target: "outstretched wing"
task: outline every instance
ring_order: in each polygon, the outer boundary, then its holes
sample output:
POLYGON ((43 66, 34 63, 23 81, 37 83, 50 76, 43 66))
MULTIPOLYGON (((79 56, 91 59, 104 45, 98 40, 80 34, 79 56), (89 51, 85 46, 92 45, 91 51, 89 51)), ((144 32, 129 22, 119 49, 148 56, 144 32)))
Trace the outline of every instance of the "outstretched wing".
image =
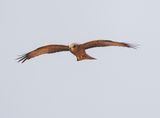
POLYGON ((21 56, 22 57, 17 58, 18 62, 22 62, 22 63, 26 61, 27 60, 40 55, 50 53, 54 53, 62 51, 69 51, 69 47, 64 45, 47 45, 42 47, 41 47, 34 50, 28 53, 21 56))
POLYGON ((109 40, 96 40, 92 41, 82 44, 83 48, 86 49, 97 47, 113 46, 118 46, 132 48, 136 48, 134 45, 122 42, 117 42, 109 40))

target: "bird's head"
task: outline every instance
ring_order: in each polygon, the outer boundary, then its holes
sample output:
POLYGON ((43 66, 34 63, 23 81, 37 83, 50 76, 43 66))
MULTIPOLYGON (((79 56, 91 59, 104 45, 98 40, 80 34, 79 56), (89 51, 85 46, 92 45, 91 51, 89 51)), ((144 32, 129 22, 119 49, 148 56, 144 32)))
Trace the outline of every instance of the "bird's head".
POLYGON ((69 45, 69 49, 72 50, 76 49, 78 46, 78 44, 74 43, 73 43, 69 45))

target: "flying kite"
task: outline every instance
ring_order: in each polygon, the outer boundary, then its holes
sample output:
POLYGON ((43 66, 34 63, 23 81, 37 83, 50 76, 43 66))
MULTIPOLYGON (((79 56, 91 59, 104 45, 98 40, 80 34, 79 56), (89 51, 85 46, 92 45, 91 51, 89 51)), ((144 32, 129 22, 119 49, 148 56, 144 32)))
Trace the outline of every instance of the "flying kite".
POLYGON ((127 43, 121 42, 117 42, 109 40, 92 40, 94 41, 90 41, 82 44, 73 43, 69 45, 63 45, 55 44, 43 46, 36 49, 30 52, 25 54, 18 58, 17 57, 18 62, 23 62, 21 63, 25 62, 25 61, 38 56, 40 55, 59 52, 65 51, 69 51, 74 55, 76 56, 78 62, 79 61, 87 59, 91 59, 92 60, 97 58, 91 57, 91 56, 87 54, 85 50, 91 48, 99 47, 114 46, 118 46, 131 48, 135 48, 136 47, 132 45, 127 43))

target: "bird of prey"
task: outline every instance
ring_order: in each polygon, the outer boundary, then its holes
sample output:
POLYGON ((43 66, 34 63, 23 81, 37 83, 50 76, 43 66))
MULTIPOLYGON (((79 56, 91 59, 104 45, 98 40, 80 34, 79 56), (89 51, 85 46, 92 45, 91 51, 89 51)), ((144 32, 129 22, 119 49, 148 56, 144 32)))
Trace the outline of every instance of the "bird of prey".
POLYGON ((82 44, 73 43, 69 45, 63 45, 55 44, 43 46, 36 49, 30 52, 25 54, 18 58, 17 57, 18 62, 23 62, 21 63, 25 62, 25 61, 38 56, 41 55, 46 54, 59 52, 64 51, 69 51, 74 55, 76 56, 77 60, 78 61, 79 61, 83 60, 88 59, 92 60, 96 58, 92 57, 86 53, 86 49, 98 47, 116 46, 118 46, 131 48, 135 48, 135 46, 127 43, 121 42, 117 42, 109 40, 92 40, 94 41, 90 41, 82 44))

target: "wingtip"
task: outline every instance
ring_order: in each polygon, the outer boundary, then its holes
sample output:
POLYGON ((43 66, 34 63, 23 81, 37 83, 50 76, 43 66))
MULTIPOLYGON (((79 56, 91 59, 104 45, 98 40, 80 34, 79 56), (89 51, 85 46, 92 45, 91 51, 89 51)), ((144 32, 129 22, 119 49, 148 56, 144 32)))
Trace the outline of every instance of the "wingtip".
POLYGON ((128 44, 128 47, 131 48, 135 49, 139 48, 140 45, 138 44, 128 44))
POLYGON ((18 63, 24 63, 27 59, 27 55, 26 54, 19 57, 16 59, 18 63))

